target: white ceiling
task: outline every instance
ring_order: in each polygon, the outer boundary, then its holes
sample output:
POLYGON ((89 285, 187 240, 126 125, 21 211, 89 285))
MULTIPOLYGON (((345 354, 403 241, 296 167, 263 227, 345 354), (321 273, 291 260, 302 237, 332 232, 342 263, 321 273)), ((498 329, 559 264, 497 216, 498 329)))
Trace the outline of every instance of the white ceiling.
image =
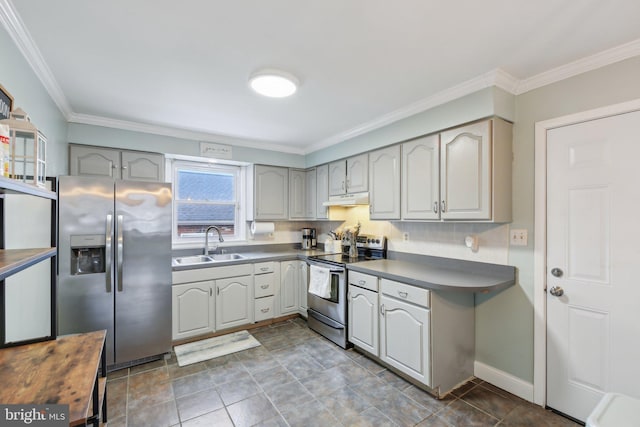
POLYGON ((640 0, 445 0, 328 0, 320 1, 120 0, 98 1, 76 0, 0 0, 0 17, 69 121, 128 128, 145 127, 153 132, 191 131, 196 138, 305 153, 335 143, 423 109, 441 100, 494 84, 517 93, 548 80, 593 67, 597 60, 610 62, 640 53, 640 0), (250 73, 265 67, 281 69, 297 75, 302 85, 291 99, 270 99, 250 92, 247 82, 250 73))

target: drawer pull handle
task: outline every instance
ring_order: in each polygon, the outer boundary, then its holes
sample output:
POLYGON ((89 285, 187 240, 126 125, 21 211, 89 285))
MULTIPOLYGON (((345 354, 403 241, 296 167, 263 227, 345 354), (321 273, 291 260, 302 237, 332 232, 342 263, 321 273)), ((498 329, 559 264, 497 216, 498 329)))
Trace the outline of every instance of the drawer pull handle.
POLYGON ((271 308, 264 308, 260 310, 262 311, 260 312, 264 313, 268 313, 270 309, 271 308))
POLYGON ((269 269, 269 267, 262 267, 261 266, 260 271, 268 271, 269 269))
POLYGON ((405 298, 405 300, 408 296, 408 292, 406 292, 398 291, 398 293, 401 298, 405 298))
POLYGON ((263 285, 261 285, 261 289, 268 289, 269 285, 267 284, 263 285))
POLYGON ((366 283, 366 281, 364 280, 360 280, 357 282, 361 285, 365 285, 366 283))

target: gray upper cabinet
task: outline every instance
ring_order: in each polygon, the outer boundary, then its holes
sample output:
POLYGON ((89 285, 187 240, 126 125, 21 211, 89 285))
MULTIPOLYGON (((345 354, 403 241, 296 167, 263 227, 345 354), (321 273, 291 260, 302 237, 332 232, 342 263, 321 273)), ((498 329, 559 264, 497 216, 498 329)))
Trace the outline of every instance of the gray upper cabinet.
POLYGON ((289 218, 289 169, 284 167, 269 166, 261 165, 255 165, 254 169, 253 184, 254 220, 285 220, 289 218))
POLYGON ((316 207, 317 199, 317 173, 315 168, 306 170, 306 176, 305 207, 305 217, 309 219, 315 219, 317 206, 316 207))
POLYGON ((158 153, 154 153, 114 149, 110 148, 69 144, 69 174, 76 176, 110 177, 114 179, 160 182, 164 181, 164 156, 158 153))
POLYGON ((329 217, 328 207, 323 205, 324 202, 328 201, 329 195, 329 167, 325 164, 316 167, 316 218, 321 219, 328 219, 329 217))
POLYGON ((329 194, 333 196, 338 195, 363 192, 368 191, 368 153, 363 154, 335 162, 329 163, 329 194))
POLYGON ((316 170, 315 168, 307 170, 289 169, 289 217, 292 219, 315 219, 316 215, 316 170))
POLYGON ((303 170, 289 169, 289 215, 291 219, 301 219, 305 218, 306 210, 306 172, 303 170))
POLYGON ((463 220, 489 220, 495 222, 511 222, 511 201, 512 125, 500 119, 492 119, 453 129, 440 134, 440 190, 441 202, 440 207, 442 219, 463 220))
POLYGON ((402 207, 401 218, 407 220, 451 220, 472 221, 511 222, 511 197, 512 125, 504 120, 496 118, 463 126, 407 142, 402 145, 402 207))
POLYGON ((440 218, 439 210, 440 202, 439 143, 439 135, 430 135, 402 144, 402 192, 401 213, 402 219, 435 220, 440 218))
POLYGON ((374 151, 369 153, 369 162, 370 202, 370 219, 400 219, 400 174, 401 154, 400 145, 395 145, 387 148, 374 151))

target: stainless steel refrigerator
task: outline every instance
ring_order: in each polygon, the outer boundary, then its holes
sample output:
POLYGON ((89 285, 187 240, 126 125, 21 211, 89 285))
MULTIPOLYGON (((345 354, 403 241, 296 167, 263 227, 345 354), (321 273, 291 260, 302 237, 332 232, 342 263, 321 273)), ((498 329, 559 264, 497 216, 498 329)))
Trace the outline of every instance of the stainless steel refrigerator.
POLYGON ((59 180, 58 291, 58 335, 107 329, 107 366, 119 365, 165 353, 171 351, 171 232, 172 198, 170 184, 162 183, 138 182, 62 175, 59 180))

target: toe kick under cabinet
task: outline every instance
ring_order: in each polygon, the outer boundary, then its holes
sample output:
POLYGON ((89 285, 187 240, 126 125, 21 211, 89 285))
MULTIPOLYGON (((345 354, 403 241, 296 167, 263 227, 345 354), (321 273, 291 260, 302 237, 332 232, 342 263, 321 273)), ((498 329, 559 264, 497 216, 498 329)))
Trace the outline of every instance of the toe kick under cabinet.
POLYGON ((458 385, 472 377, 475 345, 474 306, 473 293, 435 291, 358 272, 349 271, 349 341, 375 359, 411 381, 426 388, 438 397, 442 397, 458 385))

